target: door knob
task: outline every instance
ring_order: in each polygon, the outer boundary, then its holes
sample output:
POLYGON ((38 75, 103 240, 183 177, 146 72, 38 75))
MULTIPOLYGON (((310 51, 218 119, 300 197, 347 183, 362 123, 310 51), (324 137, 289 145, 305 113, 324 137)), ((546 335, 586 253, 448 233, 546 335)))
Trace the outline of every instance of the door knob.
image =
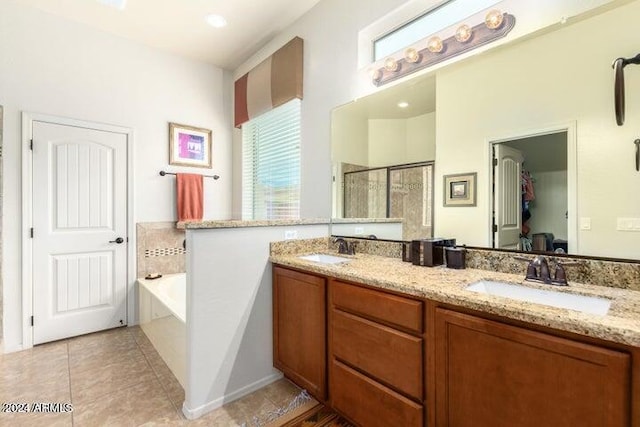
POLYGON ((119 237, 114 240, 108 242, 110 243, 115 243, 120 244, 124 242, 124 239, 121 237, 119 237))

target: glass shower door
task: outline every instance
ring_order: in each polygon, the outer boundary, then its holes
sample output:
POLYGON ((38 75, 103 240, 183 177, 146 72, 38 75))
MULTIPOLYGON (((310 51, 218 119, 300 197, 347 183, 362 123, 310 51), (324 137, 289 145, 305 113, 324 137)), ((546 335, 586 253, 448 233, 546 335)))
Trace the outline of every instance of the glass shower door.
POLYGON ((389 218, 403 218, 403 240, 409 240, 433 237, 433 164, 391 167, 389 175, 390 181, 390 205, 389 218))
POLYGON ((380 169, 370 169, 362 171, 350 172, 344 174, 344 218, 387 218, 387 168, 380 169))

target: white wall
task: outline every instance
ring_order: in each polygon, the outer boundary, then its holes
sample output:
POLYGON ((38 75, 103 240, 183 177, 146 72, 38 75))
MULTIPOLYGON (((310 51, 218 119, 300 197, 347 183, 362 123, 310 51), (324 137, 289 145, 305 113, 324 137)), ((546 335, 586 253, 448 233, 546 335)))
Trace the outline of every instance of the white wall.
POLYGON ((638 233, 616 231, 616 217, 640 217, 640 174, 634 170, 634 141, 640 122, 640 68, 632 66, 626 68, 627 122, 624 127, 616 126, 613 107, 613 84, 611 64, 616 57, 638 54, 636 17, 640 15, 640 2, 636 1, 619 8, 510 47, 500 49, 441 70, 437 76, 437 128, 435 198, 435 234, 456 237, 460 243, 485 246, 489 240, 489 165, 487 141, 493 137, 527 131, 559 123, 575 121, 577 125, 577 178, 578 212, 568 214, 591 218, 592 230, 578 232, 579 253, 639 259, 638 233), (444 208, 438 201, 442 200, 442 174, 478 171, 478 206, 473 208, 444 208))
POLYGON ((296 230, 299 238, 327 237, 329 224, 309 225, 191 230, 187 230, 187 343, 187 384, 183 411, 189 418, 193 418, 253 391, 281 377, 280 372, 273 368, 272 311, 272 267, 269 259, 269 242, 284 240, 285 230, 296 230))
POLYGON ((435 112, 425 114, 405 119, 368 119, 368 154, 370 167, 388 166, 434 160, 435 154, 436 131, 435 126, 435 112))
POLYGON ((406 119, 372 119, 368 121, 369 148, 368 153, 369 153, 368 166, 373 167, 386 166, 406 163, 406 148, 407 132, 406 119))
POLYGON ((129 127, 134 129, 135 189, 135 221, 171 221, 176 219, 174 204, 174 178, 157 176, 160 169, 168 169, 168 121, 213 129, 213 171, 221 176, 220 181, 205 180, 205 218, 228 218, 230 214, 230 158, 231 120, 230 77, 220 69, 206 64, 180 58, 23 6, 12 0, 1 0, 0 8, 0 104, 5 106, 4 146, 3 151, 4 183, 3 227, 4 337, 6 350, 17 349, 21 344, 21 278, 20 274, 21 234, 21 111, 28 111, 129 127))
POLYGON ((350 223, 343 220, 337 223, 332 223, 331 228, 331 235, 343 236, 366 237, 370 235, 375 235, 377 239, 402 240, 403 236, 403 225, 401 221, 395 223, 373 222, 361 222, 361 221, 350 223))
POLYGON ((528 224, 531 229, 530 236, 533 234, 547 232, 553 233, 556 239, 568 239, 566 214, 568 210, 567 197, 567 175, 566 171, 547 171, 545 172, 537 172, 533 174, 535 181, 535 200, 532 201, 530 209, 531 217, 528 224))
POLYGON ((366 166, 368 165, 369 149, 369 132, 367 120, 359 111, 354 111, 348 108, 343 108, 340 114, 335 114, 335 110, 331 115, 331 155, 334 163, 340 163, 340 162, 366 166))
POLYGON ((406 149, 408 162, 417 162, 435 159, 436 135, 435 120, 436 112, 429 113, 407 119, 406 127, 407 131, 406 149))

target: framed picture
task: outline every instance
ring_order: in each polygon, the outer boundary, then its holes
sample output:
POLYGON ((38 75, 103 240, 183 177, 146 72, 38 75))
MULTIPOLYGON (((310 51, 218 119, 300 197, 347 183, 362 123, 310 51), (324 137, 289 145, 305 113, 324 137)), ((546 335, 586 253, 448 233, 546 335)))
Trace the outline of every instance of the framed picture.
POLYGON ((476 206, 476 181, 477 173, 473 173, 444 175, 444 207, 457 206, 463 207, 470 206, 476 206))
POLYGON ((170 165, 187 166, 208 168, 212 168, 212 131, 207 129, 200 128, 173 123, 169 123, 169 137, 170 165))

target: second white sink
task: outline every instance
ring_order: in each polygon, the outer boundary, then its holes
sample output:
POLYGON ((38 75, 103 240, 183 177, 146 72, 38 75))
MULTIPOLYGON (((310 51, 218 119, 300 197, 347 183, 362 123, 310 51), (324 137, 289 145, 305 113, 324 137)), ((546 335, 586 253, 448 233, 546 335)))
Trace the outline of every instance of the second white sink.
POLYGON ((465 289, 476 292, 503 297, 550 306, 575 310, 589 314, 602 315, 606 315, 610 307, 611 301, 604 298, 587 296, 572 294, 550 290, 545 290, 501 282, 483 280, 474 283, 466 287, 465 289))
POLYGON ((336 264, 348 262, 351 260, 348 258, 336 256, 324 254, 311 254, 313 255, 300 256, 299 258, 304 260, 311 261, 323 264, 336 264))

